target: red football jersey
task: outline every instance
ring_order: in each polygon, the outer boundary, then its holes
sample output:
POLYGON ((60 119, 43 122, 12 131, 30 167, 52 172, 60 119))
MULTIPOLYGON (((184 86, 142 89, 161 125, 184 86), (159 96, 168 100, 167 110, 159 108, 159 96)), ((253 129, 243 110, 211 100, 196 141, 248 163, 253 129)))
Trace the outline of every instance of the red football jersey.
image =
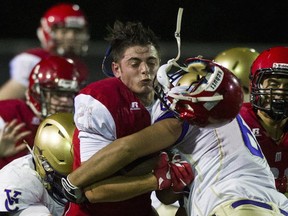
POLYGON ((241 109, 240 114, 252 131, 260 145, 262 150, 275 177, 276 185, 281 192, 285 192, 282 187, 280 189, 278 184, 288 176, 288 132, 287 134, 288 127, 287 123, 284 128, 284 133, 281 139, 278 143, 269 137, 266 131, 259 122, 259 117, 257 116, 250 103, 244 103, 241 109))
MULTIPOLYGON (((25 123, 25 125, 22 129, 21 131, 25 131, 28 130, 32 132, 31 134, 26 136, 23 140, 21 140, 16 144, 18 145, 23 142, 24 139, 32 148, 34 142, 34 138, 36 134, 37 129, 40 123, 40 120, 34 113, 26 103, 24 100, 12 99, 14 100, 4 100, 0 101, 0 118, 2 118, 4 122, 8 123, 12 121, 13 119, 17 119, 18 123, 25 123)), ((27 149, 13 156, 4 158, 0 158, 0 169, 11 161, 28 153, 28 149, 27 149)))
MULTIPOLYGON (((92 83, 80 91, 80 95, 89 95, 89 102, 83 101, 80 103, 84 104, 85 102, 91 104, 93 100, 97 101, 97 105, 106 107, 113 119, 115 124, 115 133, 117 138, 120 138, 136 132, 150 125, 151 123, 151 118, 149 113, 136 96, 117 78, 109 78, 92 83)), ((69 204, 68 211, 63 215, 70 216, 85 216, 89 215, 106 216, 125 216, 129 215, 146 216, 150 215, 152 210, 150 197, 151 193, 147 193, 124 201, 91 204, 87 203, 79 205, 72 203, 69 204)), ((77 129, 73 139, 74 149, 74 168, 80 167, 80 146, 78 136, 78 131, 77 129)), ((105 114, 97 112, 95 116, 93 115, 89 121, 101 121, 101 123, 114 124, 111 122, 109 123, 105 117, 102 116, 105 114)), ((90 123, 85 121, 82 124, 90 123)), ((75 115, 77 115, 77 110, 75 110, 75 115)), ((104 133, 102 129, 100 132, 104 133)))

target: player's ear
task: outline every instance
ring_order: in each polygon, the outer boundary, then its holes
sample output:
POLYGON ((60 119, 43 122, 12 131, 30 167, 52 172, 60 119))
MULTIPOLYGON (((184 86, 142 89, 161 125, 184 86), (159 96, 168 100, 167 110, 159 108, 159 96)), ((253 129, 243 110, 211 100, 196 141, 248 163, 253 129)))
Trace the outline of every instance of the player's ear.
POLYGON ((112 69, 114 76, 118 78, 121 77, 121 69, 119 64, 115 62, 112 62, 112 69))

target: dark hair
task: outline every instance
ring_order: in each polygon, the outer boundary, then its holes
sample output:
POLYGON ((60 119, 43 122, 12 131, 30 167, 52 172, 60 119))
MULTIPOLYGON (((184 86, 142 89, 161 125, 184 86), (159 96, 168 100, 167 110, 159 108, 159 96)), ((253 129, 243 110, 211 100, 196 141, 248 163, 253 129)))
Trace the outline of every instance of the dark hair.
POLYGON ((118 61, 121 57, 124 51, 128 48, 132 46, 141 45, 139 46, 153 45, 156 49, 158 53, 158 54, 160 58, 160 47, 158 43, 158 38, 155 34, 149 27, 145 28, 141 22, 126 22, 125 24, 117 20, 116 20, 113 27, 107 26, 108 34, 104 39, 110 43, 111 54, 114 61, 118 61))

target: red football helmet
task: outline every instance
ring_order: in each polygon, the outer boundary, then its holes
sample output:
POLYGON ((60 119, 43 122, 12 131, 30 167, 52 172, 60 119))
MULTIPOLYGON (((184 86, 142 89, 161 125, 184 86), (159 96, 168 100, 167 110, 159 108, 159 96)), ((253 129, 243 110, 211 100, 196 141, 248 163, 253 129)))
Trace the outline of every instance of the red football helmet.
POLYGON ((60 3, 48 9, 41 19, 40 26, 37 31, 38 38, 41 42, 42 46, 49 51, 55 54, 66 56, 81 55, 86 53, 88 49, 88 41, 90 37, 88 31, 88 25, 86 17, 77 4, 64 3, 60 3))
POLYGON ((281 120, 288 117, 288 88, 281 88, 277 85, 271 86, 267 88, 262 87, 263 81, 268 78, 283 78, 288 79, 288 47, 279 46, 268 49, 262 52, 255 60, 252 65, 250 77, 251 81, 250 85, 251 91, 251 102, 254 108, 265 111, 273 120, 281 120))
MULTIPOLYGON (((200 58, 190 58, 185 61, 185 65, 187 66, 187 70, 178 71, 177 74, 181 74, 180 78, 174 81, 176 84, 171 83, 165 87, 161 86, 162 90, 159 92, 166 92, 161 100, 166 103, 166 107, 173 111, 180 119, 185 120, 194 125, 197 125, 201 127, 219 127, 233 120, 239 112, 243 101, 243 94, 240 83, 234 74, 224 67, 219 65, 212 61, 200 58)), ((158 79, 159 84, 164 83, 163 81, 158 79)))
POLYGON ((76 67, 71 59, 67 59, 63 57, 55 56, 51 56, 47 58, 40 61, 32 70, 30 74, 29 80, 29 84, 28 89, 26 93, 26 97, 27 103, 35 113, 37 116, 45 117, 51 114, 58 112, 72 112, 74 105, 74 96, 78 93, 81 82, 79 73, 76 67))

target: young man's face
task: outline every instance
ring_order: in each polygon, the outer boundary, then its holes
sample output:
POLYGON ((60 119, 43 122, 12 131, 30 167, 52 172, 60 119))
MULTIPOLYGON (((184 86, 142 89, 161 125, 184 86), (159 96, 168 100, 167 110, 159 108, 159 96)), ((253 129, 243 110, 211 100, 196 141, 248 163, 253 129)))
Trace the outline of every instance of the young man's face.
POLYGON ((76 94, 77 93, 71 92, 64 92, 58 91, 60 92, 47 92, 46 97, 46 101, 48 110, 48 114, 53 114, 59 112, 73 112, 74 98, 76 94))
POLYGON ((154 46, 150 45, 146 46, 135 46, 127 48, 123 55, 121 61, 112 63, 112 68, 115 76, 121 79, 124 84, 132 91, 137 94, 150 94, 153 90, 153 81, 156 75, 160 62, 159 58, 158 53, 154 46))
POLYGON ((279 77, 275 76, 274 78, 273 76, 263 80, 262 84, 262 88, 268 90, 263 90, 263 92, 267 93, 267 96, 265 98, 266 104, 264 105, 269 106, 270 104, 270 100, 288 100, 287 96, 288 86, 288 78, 279 77), (273 89, 272 95, 270 97, 269 91, 270 93, 269 89, 273 89))
POLYGON ((278 122, 284 120, 282 119, 287 118, 288 108, 287 106, 288 102, 288 79, 287 77, 275 76, 269 76, 264 79, 261 83, 259 92, 260 94, 261 95, 257 96, 259 101, 258 104, 267 111, 269 111, 269 113, 266 112, 258 109, 258 113, 261 118, 264 119, 274 122, 278 122))
POLYGON ((73 28, 62 27, 62 28, 58 27, 53 30, 53 39, 56 47, 55 48, 56 53, 62 55, 67 56, 80 55, 83 53, 84 49, 88 49, 87 42, 88 44, 89 36, 86 28, 81 29, 73 28))

